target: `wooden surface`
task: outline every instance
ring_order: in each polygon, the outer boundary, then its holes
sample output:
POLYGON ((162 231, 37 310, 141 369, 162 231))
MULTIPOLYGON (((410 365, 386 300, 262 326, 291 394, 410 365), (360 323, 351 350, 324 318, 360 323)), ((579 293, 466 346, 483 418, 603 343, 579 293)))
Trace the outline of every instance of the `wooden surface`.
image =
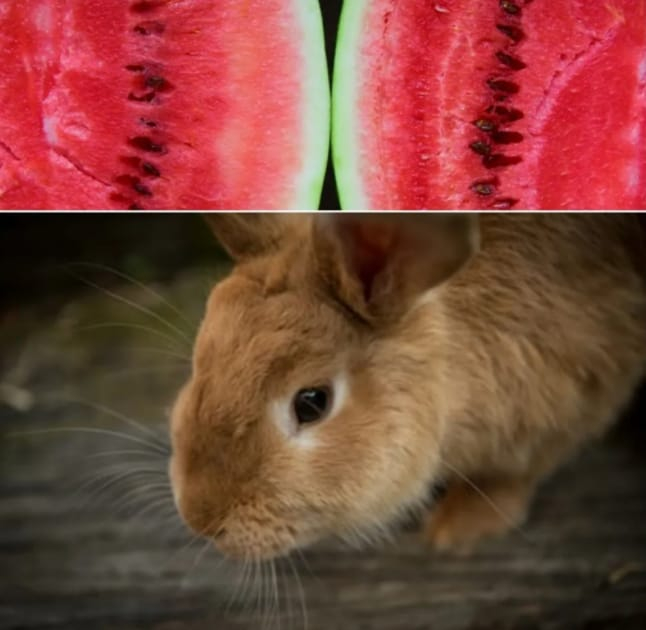
MULTIPOLYGON (((138 517, 132 512, 147 505, 150 494, 141 484, 161 482, 164 458, 106 452, 141 447, 120 437, 72 430, 29 434, 25 432, 77 427, 116 430, 147 439, 147 435, 107 413, 73 399, 102 404, 163 431, 165 411, 185 373, 186 364, 162 352, 182 355, 188 348, 165 337, 171 331, 157 320, 91 288, 55 313, 40 314, 36 307, 5 316, 0 341, 0 628, 131 629, 207 629, 305 628, 312 630, 426 629, 433 630, 646 630, 646 435, 642 403, 615 433, 560 471, 541 491, 524 532, 487 545, 468 558, 430 553, 409 532, 387 547, 355 552, 328 542, 293 559, 303 591, 288 561, 280 563, 280 615, 256 610, 270 583, 248 585, 246 603, 229 603, 241 571, 188 537, 167 503, 165 516, 151 509, 138 517), (161 475, 127 478, 97 495, 98 485, 87 485, 88 478, 108 467, 114 473, 135 466, 159 470, 161 475), (117 508, 130 499, 130 511, 117 508)), ((191 271, 157 290, 196 319, 208 284, 205 275, 191 271)), ((160 300, 136 286, 114 287, 114 291, 183 327, 185 323, 160 300)))

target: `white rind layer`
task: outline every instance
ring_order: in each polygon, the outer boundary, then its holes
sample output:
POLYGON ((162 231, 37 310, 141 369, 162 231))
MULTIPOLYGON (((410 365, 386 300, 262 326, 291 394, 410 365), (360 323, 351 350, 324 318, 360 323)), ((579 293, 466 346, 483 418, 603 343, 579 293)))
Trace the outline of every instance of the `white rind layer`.
POLYGON ((360 57, 363 38, 363 28, 366 23, 371 0, 345 0, 340 21, 333 76, 332 123, 332 152, 337 186, 342 208, 346 210, 370 210, 370 203, 361 176, 360 166, 361 152, 358 105, 358 101, 361 88, 360 57))
POLYGON ((302 26, 303 56, 304 67, 303 72, 303 163, 301 171, 295 175, 296 181, 292 204, 284 210, 303 210, 318 209, 329 153, 330 125, 330 92, 323 26, 319 3, 315 0, 293 0, 294 9, 302 26))

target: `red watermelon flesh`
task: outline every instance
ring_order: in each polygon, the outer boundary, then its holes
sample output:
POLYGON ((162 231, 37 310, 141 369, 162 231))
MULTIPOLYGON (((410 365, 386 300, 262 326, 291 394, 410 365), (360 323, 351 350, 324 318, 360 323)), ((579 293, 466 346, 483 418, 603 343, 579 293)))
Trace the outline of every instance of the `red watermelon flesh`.
POLYGON ((13 0, 0 4, 0 208, 139 208, 162 209, 185 208, 269 208, 316 207, 326 163, 328 89, 318 5, 312 0, 13 0))
POLYGON ((646 0, 371 0, 346 0, 335 70, 333 150, 342 206, 357 208, 418 209, 422 208, 507 209, 646 208, 646 0))

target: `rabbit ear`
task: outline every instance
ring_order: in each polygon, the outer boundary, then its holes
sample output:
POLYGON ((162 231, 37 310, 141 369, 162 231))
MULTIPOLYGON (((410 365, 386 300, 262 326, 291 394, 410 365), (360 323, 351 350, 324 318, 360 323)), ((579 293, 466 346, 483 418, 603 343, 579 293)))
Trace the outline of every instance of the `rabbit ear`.
POLYGON ((365 320, 396 317, 404 313, 423 293, 447 279, 463 265, 479 247, 478 215, 458 214, 429 214, 329 214, 316 216, 313 223, 313 241, 315 265, 327 288, 333 292, 336 298, 365 320))
POLYGON ((286 238, 303 224, 303 218, 297 215, 274 213, 230 213, 221 213, 203 214, 204 218, 222 246, 234 260, 240 261, 270 253, 280 248, 286 238))

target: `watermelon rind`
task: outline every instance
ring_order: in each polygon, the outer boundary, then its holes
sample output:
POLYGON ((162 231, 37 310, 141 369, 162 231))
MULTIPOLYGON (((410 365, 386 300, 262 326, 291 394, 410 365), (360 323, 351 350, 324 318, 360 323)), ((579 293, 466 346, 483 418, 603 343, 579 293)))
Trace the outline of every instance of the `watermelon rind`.
POLYGON ((332 96, 332 152, 337 188, 342 210, 369 210, 369 201, 360 174, 360 141, 357 123, 360 119, 358 111, 358 100, 361 89, 360 56, 361 51, 357 43, 362 41, 362 31, 370 3, 369 0, 345 0, 341 13, 334 64, 332 96))
POLYGON ((319 3, 315 0, 293 0, 294 7, 300 14, 300 21, 303 27, 303 60, 305 64, 303 89, 305 96, 303 119, 304 161, 300 173, 296 174, 297 184, 292 205, 285 210, 300 210, 315 209, 319 207, 329 154, 330 134, 330 94, 328 69, 325 51, 325 42, 322 17, 319 3))

